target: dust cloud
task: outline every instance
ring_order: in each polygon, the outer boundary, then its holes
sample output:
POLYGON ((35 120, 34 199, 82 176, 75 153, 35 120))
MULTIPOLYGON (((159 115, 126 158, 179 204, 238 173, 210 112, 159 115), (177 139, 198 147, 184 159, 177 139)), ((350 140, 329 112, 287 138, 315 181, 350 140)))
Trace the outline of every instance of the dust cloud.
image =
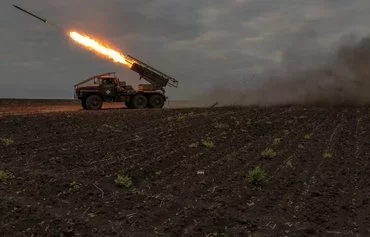
POLYGON ((280 63, 273 68, 266 69, 263 73, 256 76, 250 83, 230 86, 221 85, 215 87, 207 93, 204 99, 210 103, 217 101, 223 105, 257 105, 262 106, 285 105, 360 105, 370 103, 370 36, 358 39, 355 35, 342 36, 331 48, 325 48, 319 44, 318 37, 315 31, 306 29, 298 32, 291 45, 283 52, 280 63))

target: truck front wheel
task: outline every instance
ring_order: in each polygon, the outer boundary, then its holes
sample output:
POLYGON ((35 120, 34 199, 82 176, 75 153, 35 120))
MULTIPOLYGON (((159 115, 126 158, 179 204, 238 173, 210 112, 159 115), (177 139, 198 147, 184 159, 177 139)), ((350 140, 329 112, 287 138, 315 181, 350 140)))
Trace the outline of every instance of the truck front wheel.
POLYGON ((162 108, 164 105, 164 99, 162 95, 157 94, 153 94, 150 98, 149 100, 149 104, 150 108, 162 108))
POLYGON ((98 110, 102 108, 103 101, 101 97, 97 95, 93 95, 89 96, 86 100, 86 108, 89 110, 98 110))
POLYGON ((142 94, 139 94, 135 95, 132 99, 131 104, 134 109, 143 109, 147 107, 148 103, 148 99, 142 94))

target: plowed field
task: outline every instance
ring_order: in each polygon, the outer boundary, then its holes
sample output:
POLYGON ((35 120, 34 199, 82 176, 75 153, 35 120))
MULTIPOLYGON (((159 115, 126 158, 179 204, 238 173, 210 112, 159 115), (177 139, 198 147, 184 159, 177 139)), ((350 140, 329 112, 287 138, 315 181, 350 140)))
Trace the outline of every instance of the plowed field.
POLYGON ((54 110, 50 113, 12 113, 9 109, 0 118, 0 236, 202 236, 370 236, 370 174, 368 170, 370 157, 370 110, 366 107, 338 107, 334 108, 304 107, 251 108, 218 108, 143 110, 110 109, 99 111, 77 111, 54 110))

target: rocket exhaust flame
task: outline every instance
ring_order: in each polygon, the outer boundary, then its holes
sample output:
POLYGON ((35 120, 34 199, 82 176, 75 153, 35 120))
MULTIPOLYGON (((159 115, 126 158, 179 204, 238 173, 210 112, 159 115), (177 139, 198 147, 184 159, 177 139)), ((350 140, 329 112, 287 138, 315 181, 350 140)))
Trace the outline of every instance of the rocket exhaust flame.
POLYGON ((132 62, 128 61, 125 56, 121 53, 112 49, 108 46, 106 46, 96 40, 93 39, 86 35, 83 35, 77 32, 73 31, 69 32, 69 36, 76 42, 83 46, 87 49, 97 54, 102 55, 114 61, 115 62, 120 63, 126 65, 131 68, 132 64, 132 62))

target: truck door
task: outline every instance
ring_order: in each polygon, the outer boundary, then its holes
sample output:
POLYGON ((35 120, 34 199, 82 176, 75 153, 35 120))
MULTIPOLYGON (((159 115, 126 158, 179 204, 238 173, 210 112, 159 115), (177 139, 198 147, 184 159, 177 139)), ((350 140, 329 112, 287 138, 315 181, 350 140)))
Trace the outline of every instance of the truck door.
POLYGON ((103 96, 107 96, 112 97, 116 96, 116 84, 114 80, 112 79, 106 79, 102 81, 102 83, 101 92, 103 96))

